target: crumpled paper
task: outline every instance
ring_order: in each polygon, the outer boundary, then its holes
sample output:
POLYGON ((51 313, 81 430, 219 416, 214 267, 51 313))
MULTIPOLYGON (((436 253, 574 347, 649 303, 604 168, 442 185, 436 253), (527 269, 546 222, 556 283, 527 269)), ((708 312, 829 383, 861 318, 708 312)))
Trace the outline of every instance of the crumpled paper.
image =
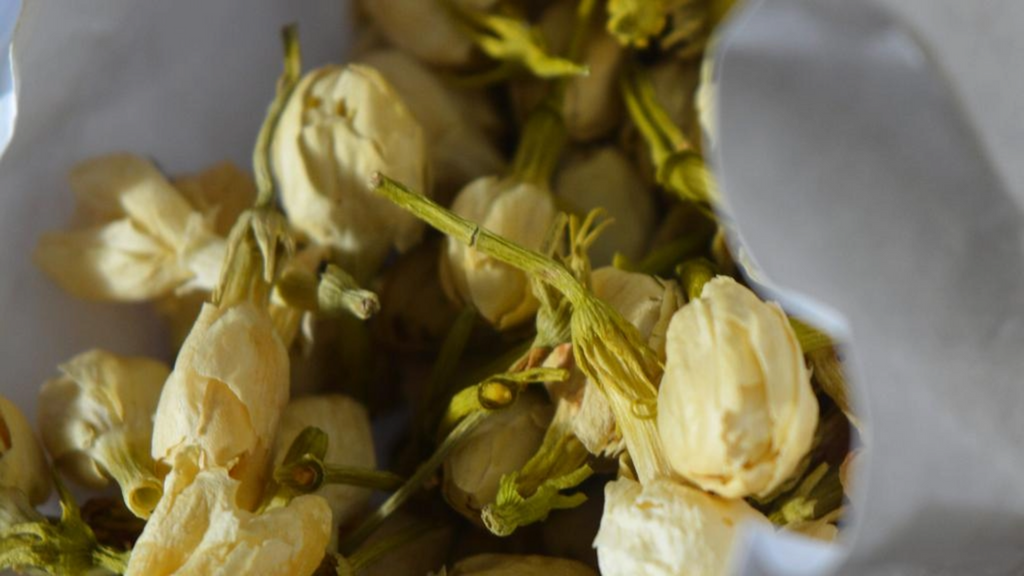
POLYGON ((998 169, 1007 168, 1021 185, 1020 148, 996 165, 987 148, 1007 134, 980 139, 977 126, 998 126, 1013 117, 1000 103, 1013 88, 1018 106, 1023 92, 1018 80, 979 86, 977 79, 1015 75, 1024 44, 1002 40, 1000 32, 1020 29, 1024 11, 1004 2, 930 3, 931 10, 964 17, 948 20, 903 3, 898 16, 879 3, 842 0, 767 0, 754 4, 733 20, 720 38, 715 60, 718 80, 716 172, 735 224, 735 237, 784 306, 842 335, 847 347, 853 397, 865 424, 866 459, 858 462, 851 523, 838 544, 827 547, 763 532, 749 538, 744 574, 1024 574, 1024 220, 1019 186, 1013 196, 998 169), (962 66, 977 61, 948 58, 955 37, 983 55, 984 71, 962 66), (985 122, 974 123, 960 103, 964 95, 975 99, 967 109, 985 122), (930 52, 930 42, 943 43, 942 51, 930 52))
MULTIPOLYGON (((902 14, 899 20, 852 0, 768 0, 751 5, 730 24, 721 46, 718 174, 735 218, 737 235, 785 305, 846 336, 850 352, 855 400, 864 415, 869 456, 861 471, 851 527, 836 546, 768 532, 752 533, 743 552, 742 574, 1021 574, 1024 570, 1024 417, 1024 266, 1020 210, 999 178, 1024 199, 1024 123, 1019 122, 1024 82, 1015 71, 1024 56, 1024 4, 1011 0, 885 0, 902 14), (937 51, 938 69, 899 21, 908 21, 937 51), (967 121, 944 80, 950 78, 970 113, 967 121)), ((251 0, 152 2, 117 0, 62 2, 27 1, 15 39, 18 89, 16 134, 0 164, 0 297, 5 309, 0 354, 0 391, 33 414, 37 389, 59 362, 95 345, 126 354, 159 354, 164 348, 161 328, 146 307, 81 303, 64 294, 35 269, 29 256, 40 232, 64 225, 73 207, 64 174, 77 160, 124 149, 151 156, 172 173, 191 171, 225 158, 247 167, 253 141, 280 67, 279 26, 298 19, 307 66, 342 58, 349 31, 343 2, 251 0)), ((10 135, 15 107, 7 52, 0 52, 0 151, 10 135)), ((19 1, 0 1, 0 49, 6 46, 19 1)))

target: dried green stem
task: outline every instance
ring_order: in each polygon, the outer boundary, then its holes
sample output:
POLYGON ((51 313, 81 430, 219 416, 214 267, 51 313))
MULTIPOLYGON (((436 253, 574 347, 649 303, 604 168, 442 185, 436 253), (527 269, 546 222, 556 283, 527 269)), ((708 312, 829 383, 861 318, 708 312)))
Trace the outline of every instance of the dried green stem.
POLYGON ((717 273, 717 268, 713 263, 705 258, 697 258, 686 261, 677 268, 677 274, 680 279, 683 288, 689 300, 694 300, 700 298, 705 285, 715 277, 717 273))
POLYGON ((343 553, 351 554, 391 515, 422 489, 424 485, 442 464, 452 450, 467 438, 490 415, 490 411, 477 411, 467 416, 453 429, 436 449, 429 459, 420 465, 412 476, 347 538, 339 546, 343 553))
POLYGON ((516 267, 556 288, 573 302, 581 301, 586 298, 586 290, 565 267, 548 257, 534 251, 526 249, 507 239, 482 228, 477 224, 453 213, 425 197, 411 192, 401 184, 377 172, 372 178, 375 191, 443 233, 496 259, 516 267))
POLYGON ((268 206, 273 202, 275 188, 270 159, 270 147, 281 113, 301 75, 301 56, 297 24, 290 24, 282 29, 282 39, 284 50, 284 69, 278 81, 276 94, 268 109, 267 114, 258 134, 253 156, 253 166, 257 188, 256 207, 268 206))

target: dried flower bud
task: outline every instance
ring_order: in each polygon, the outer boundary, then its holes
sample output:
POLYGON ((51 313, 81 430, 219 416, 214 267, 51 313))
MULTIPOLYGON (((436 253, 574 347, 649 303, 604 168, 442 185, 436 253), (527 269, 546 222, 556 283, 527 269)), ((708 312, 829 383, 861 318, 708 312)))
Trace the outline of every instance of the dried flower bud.
POLYGON ((154 414, 164 384, 170 372, 164 363, 152 359, 123 357, 101 350, 93 350, 79 355, 60 366, 61 377, 46 382, 40 390, 38 419, 44 444, 53 458, 56 467, 77 482, 95 489, 104 488, 112 478, 120 485, 126 506, 137 516, 148 517, 160 498, 162 491, 150 453, 154 414))
MULTIPOLYGON (((442 281, 446 291, 452 299, 472 304, 484 318, 498 329, 506 329, 522 323, 533 315, 538 305, 526 273, 448 237, 441 267, 442 281)), ((556 209, 550 193, 539 186, 509 178, 484 177, 470 183, 457 196, 452 206, 453 212, 525 247, 536 250, 540 247, 556 214, 556 209)))
MULTIPOLYGON (((469 36, 459 29, 459 25, 438 2, 425 2, 421 0, 362 0, 361 5, 389 41, 411 55, 429 64, 440 66, 460 66, 469 63, 474 53, 474 46, 469 36)), ((473 10, 486 10, 497 4, 497 0, 452 0, 458 6, 473 10)))
POLYGON ((678 311, 671 321, 668 333, 668 358, 658 397, 658 426, 667 458, 674 470, 704 489, 733 498, 768 494, 791 475, 811 446, 818 419, 818 407, 799 343, 784 312, 776 305, 763 302, 754 293, 729 278, 720 276, 706 283, 701 296, 678 311))
POLYGON ((393 49, 372 52, 361 57, 359 61, 376 69, 394 88, 423 128, 424 135, 432 161, 432 174, 439 201, 445 204, 454 192, 473 179, 504 171, 505 162, 500 152, 481 127, 476 125, 465 110, 483 99, 481 95, 457 90, 447 84, 435 73, 404 53, 393 49))
POLYGON ((241 480, 240 506, 247 509, 255 506, 265 482, 269 451, 275 435, 280 414, 289 398, 289 364, 287 352, 266 310, 246 301, 232 306, 205 305, 178 356, 174 369, 166 383, 155 416, 152 447, 153 459, 172 465, 176 454, 194 446, 203 453, 203 466, 229 468, 233 477, 241 480))
POLYGON ((97 300, 142 301, 164 296, 181 289, 211 289, 218 279, 225 248, 224 241, 214 233, 210 218, 194 208, 185 197, 146 159, 127 154, 118 154, 90 160, 76 167, 69 177, 77 197, 79 225, 68 231, 49 233, 41 237, 35 253, 36 263, 61 287, 78 297, 97 300))
MULTIPOLYGON (((664 358, 664 336, 672 316, 682 303, 682 296, 675 282, 661 280, 648 275, 624 271, 611 267, 605 267, 593 271, 591 278, 592 288, 595 295, 609 304, 639 331, 641 338, 650 345, 659 358, 664 358)), ((588 381, 584 387, 579 412, 574 421, 574 432, 592 454, 615 455, 623 449, 621 431, 617 428, 615 418, 606 396, 588 381)))
POLYGON ((448 574, 452 576, 596 576, 595 571, 582 563, 567 559, 533 555, 493 554, 483 554, 460 560, 448 574))
POLYGON ((281 200, 292 224, 318 243, 332 247, 339 255, 342 266, 360 279, 374 273, 393 246, 403 252, 420 240, 423 224, 372 193, 369 177, 377 170, 394 175, 424 194, 429 190, 427 150, 422 129, 394 89, 371 67, 353 64, 345 67, 329 66, 309 72, 295 88, 280 118, 272 143, 273 164, 280 183, 281 200))
POLYGON ((298 496, 286 506, 255 514, 240 509, 235 503, 240 484, 223 469, 217 468, 199 471, 184 458, 177 458, 174 470, 168 478, 166 493, 133 548, 126 576, 259 574, 264 575, 301 576, 314 574, 324 555, 331 530, 331 509, 322 497, 314 495, 298 496))
MULTIPOLYGON (((302 397, 293 400, 286 406, 282 414, 273 449, 273 466, 280 465, 296 437, 307 427, 313 426, 322 430, 328 437, 328 447, 323 461, 331 465, 351 466, 372 469, 376 467, 373 441, 368 414, 363 406, 351 398, 338 394, 302 397)), ((335 526, 351 521, 361 510, 369 499, 371 492, 366 488, 326 483, 315 493, 325 498, 330 505, 335 526)), ((336 534, 332 534, 332 541, 336 541, 336 534)))
POLYGON ((18 408, 7 398, 0 396, 0 488, 9 488, 23 493, 33 505, 47 501, 51 488, 50 471, 44 455, 28 421, 18 408))
POLYGON ((557 175, 555 185, 556 194, 572 212, 584 215, 597 208, 603 208, 614 221, 602 234, 590 248, 589 255, 594 266, 610 265, 617 251, 631 260, 638 260, 645 254, 654 226, 655 219, 653 197, 627 158, 614 147, 603 147, 591 152, 576 154, 566 161, 557 175))
POLYGON ((768 524, 768 520, 742 500, 725 500, 663 478, 642 485, 625 477, 607 484, 605 488, 605 506, 600 528, 594 544, 597 549, 601 573, 607 576, 628 575, 698 576, 730 573, 729 566, 738 531, 744 522, 768 524))
POLYGON ((698 146, 701 142, 701 134, 696 105, 698 86, 701 75, 700 61, 684 61, 673 59, 667 59, 651 67, 650 72, 651 83, 657 100, 668 115, 674 125, 678 126, 688 140, 698 146))
MULTIPOLYGON (((594 19, 582 48, 582 63, 589 71, 588 75, 572 77, 567 83, 561 109, 569 137, 577 141, 590 141, 606 135, 619 124, 622 114, 622 106, 618 82, 619 72, 625 53, 621 45, 603 29, 598 19, 594 19)), ((549 44, 551 52, 558 54, 567 53, 576 24, 576 2, 559 2, 551 5, 545 10, 538 25, 549 44)), ((542 89, 530 90, 534 94, 527 101, 539 99, 543 93, 542 89)), ((535 101, 529 104, 531 108, 535 101)))
MULTIPOLYGON (((449 554, 453 539, 454 530, 452 526, 442 524, 426 531, 410 542, 405 543, 395 552, 383 556, 358 571, 359 576, 419 576, 427 574, 438 567, 443 565, 449 554)), ((422 526, 422 520, 407 513, 397 512, 385 520, 382 524, 367 540, 363 546, 368 550, 378 544, 386 544, 405 530, 414 529, 418 525, 422 526)))
POLYGON ((519 470, 534 455, 541 443, 548 425, 553 415, 553 408, 542 395, 524 391, 512 406, 492 415, 451 452, 444 464, 444 497, 459 512, 477 524, 481 524, 480 511, 485 505, 494 501, 498 492, 500 480, 503 475, 519 470))

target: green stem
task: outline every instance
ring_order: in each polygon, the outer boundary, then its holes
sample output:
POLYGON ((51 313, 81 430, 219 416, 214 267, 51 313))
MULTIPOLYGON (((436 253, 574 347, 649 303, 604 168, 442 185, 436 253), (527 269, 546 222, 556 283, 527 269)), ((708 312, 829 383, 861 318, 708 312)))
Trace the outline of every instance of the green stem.
MULTIPOLYGON (((351 570, 351 574, 357 574, 395 550, 421 538, 434 529, 433 525, 417 522, 378 542, 361 547, 357 551, 347 558, 347 562, 351 570)), ((339 570, 340 575, 345 575, 339 570)))
POLYGON ((717 275, 717 270, 714 264, 705 258, 697 258, 686 261, 678 267, 677 272, 684 290, 689 300, 693 300, 698 299, 701 295, 705 285, 717 275))
POLYGON ((423 409, 419 412, 418 433, 417 438, 421 441, 429 437, 430 431, 436 428, 437 421, 448 398, 448 384, 455 377, 459 364, 477 321, 477 310, 469 304, 460 313, 448 331, 434 364, 423 395, 423 409))
POLYGON ((425 197, 411 192, 401 184, 378 172, 372 177, 375 191, 443 233, 485 254, 522 270, 557 289, 574 303, 584 300, 587 294, 585 289, 564 266, 537 252, 526 249, 500 236, 482 228, 478 224, 458 216, 425 197))
POLYGON ((789 321, 796 335, 804 354, 810 354, 819 350, 833 347, 833 342, 830 336, 824 332, 803 321, 793 317, 789 317, 789 321))
POLYGON ((547 98, 531 112, 523 131, 512 166, 512 175, 521 181, 531 183, 546 189, 557 165, 562 150, 567 140, 567 135, 564 121, 559 110, 561 99, 547 98))
POLYGON ((396 490, 406 482, 404 478, 392 472, 358 467, 335 465, 324 463, 324 484, 356 486, 378 490, 391 491, 396 490))
POLYGON ((257 188, 256 207, 268 206, 273 202, 275 189, 270 158, 270 145, 282 112, 301 75, 301 55, 298 37, 298 28, 296 24, 290 24, 281 30, 284 49, 284 70, 278 81, 277 91, 258 134, 253 156, 253 166, 257 188))
POLYGON ((477 411, 468 416, 460 422, 437 448, 430 458, 418 467, 416 471, 409 479, 351 534, 338 546, 343 552, 350 554, 362 544, 388 517, 402 506, 413 496, 422 490, 425 483, 443 463, 451 451, 464 440, 490 415, 490 411, 477 411))

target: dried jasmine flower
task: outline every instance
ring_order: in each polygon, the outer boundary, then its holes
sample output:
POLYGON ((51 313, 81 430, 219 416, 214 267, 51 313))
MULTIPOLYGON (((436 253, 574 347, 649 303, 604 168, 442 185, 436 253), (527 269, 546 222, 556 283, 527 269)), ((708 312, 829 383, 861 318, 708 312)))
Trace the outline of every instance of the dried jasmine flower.
POLYGON ((595 266, 611 265, 616 252, 631 260, 639 259, 645 254, 654 228, 655 216, 654 199, 651 191, 642 184, 640 177, 626 156, 613 147, 606 146, 590 151, 569 156, 557 174, 555 181, 556 196, 569 210, 580 215, 585 215, 595 209, 602 208, 613 221, 591 247, 590 254, 591 260, 595 266))
POLYGON ((162 487, 150 451, 154 414, 164 383, 171 371, 164 363, 146 358, 123 357, 101 350, 94 350, 78 355, 60 366, 61 377, 47 381, 40 390, 38 419, 44 444, 54 460, 55 466, 75 481, 94 489, 103 488, 112 478, 120 485, 125 503, 134 514, 143 518, 148 517, 162 495, 162 487))
POLYGON ((261 574, 287 576, 307 576, 314 573, 323 558, 331 532, 331 511, 326 499, 316 495, 299 496, 284 506, 255 514, 239 506, 241 484, 222 467, 201 469, 193 459, 197 454, 183 452, 176 456, 171 473, 166 480, 165 496, 157 507, 133 549, 125 574, 129 576, 261 574))
POLYGON ((444 465, 444 495, 447 502, 456 510, 475 523, 483 525, 480 514, 485 505, 494 501, 498 494, 500 481, 504 475, 520 469, 536 451, 540 445, 553 414, 554 409, 541 394, 527 392, 520 394, 514 405, 490 418, 469 435, 461 445, 453 450, 444 465))
POLYGON ((706 284, 698 297, 674 314, 668 331, 667 362, 659 393, 658 426, 666 456, 675 471, 706 490, 732 498, 768 494, 790 477, 811 446, 818 419, 818 406, 800 345, 786 316, 778 306, 761 301, 754 293, 727 277, 717 277, 706 284))
POLYGON ((431 158, 435 195, 440 201, 445 202, 468 181, 504 170, 506 161, 490 136, 474 117, 466 113, 467 108, 486 106, 482 94, 457 89, 437 74, 402 52, 393 49, 375 51, 361 56, 358 61, 374 68, 392 85, 422 127, 431 158))
POLYGON ((329 66, 307 73, 293 90, 282 112, 272 138, 271 151, 273 170, 279 180, 281 200, 291 225, 314 241, 332 249, 340 265, 360 280, 373 276, 392 248, 404 252, 420 241, 423 229, 421 223, 373 195, 364 175, 377 170, 386 170, 416 183, 424 193, 429 193, 431 183, 426 140, 422 129, 402 99, 380 73, 368 66, 352 64, 343 67, 329 66))
POLYGON ((768 525, 768 520, 742 500, 726 500, 664 478, 643 485, 627 478, 621 478, 607 484, 605 488, 605 506, 600 529, 594 544, 597 549, 601 573, 607 576, 632 576, 638 574, 654 576, 696 576, 731 573, 729 564, 741 525, 748 522, 768 525))
MULTIPOLYGON (((411 55, 427 63, 439 66, 464 66, 472 60, 475 50, 472 40, 461 30, 458 22, 439 1, 407 0, 363 0, 360 4, 384 36, 392 43, 411 55)), ((497 0, 450 0, 456 7, 481 11, 489 10, 497 4, 497 0)))
POLYGON ((178 291, 211 290, 219 276, 225 248, 223 238, 215 234, 211 217, 196 209, 148 160, 129 154, 116 154, 91 160, 81 164, 72 171, 70 178, 78 203, 77 225, 68 231, 43 234, 36 249, 35 261, 48 276, 73 295, 91 300, 142 301, 166 296, 178 291))

